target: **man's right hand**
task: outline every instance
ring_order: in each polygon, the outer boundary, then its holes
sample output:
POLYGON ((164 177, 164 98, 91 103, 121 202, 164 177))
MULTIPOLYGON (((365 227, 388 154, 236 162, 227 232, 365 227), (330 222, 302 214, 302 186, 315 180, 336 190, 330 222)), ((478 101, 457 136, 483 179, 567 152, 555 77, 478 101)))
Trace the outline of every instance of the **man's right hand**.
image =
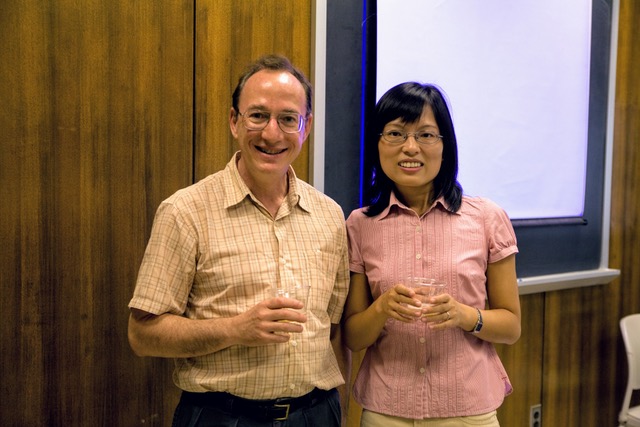
POLYGON ((250 346, 256 346, 274 343, 280 343, 288 341, 290 337, 289 333, 300 333, 303 329, 303 325, 307 320, 306 315, 299 310, 303 308, 302 302, 291 298, 277 297, 263 301, 244 313, 237 316, 234 320, 238 322, 239 344, 250 346))

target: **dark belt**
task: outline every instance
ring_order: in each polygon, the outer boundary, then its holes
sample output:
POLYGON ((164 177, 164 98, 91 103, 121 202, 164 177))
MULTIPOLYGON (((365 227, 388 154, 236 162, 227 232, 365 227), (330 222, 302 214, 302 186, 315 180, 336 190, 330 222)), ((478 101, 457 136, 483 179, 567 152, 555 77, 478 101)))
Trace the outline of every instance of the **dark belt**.
POLYGON ((308 394, 294 398, 281 398, 270 400, 252 400, 239 397, 223 392, 207 392, 201 393, 184 391, 181 398, 182 402, 199 406, 215 408, 221 410, 234 416, 243 416, 261 421, 267 421, 286 420, 290 414, 300 409, 311 407, 327 398, 333 390, 328 391, 316 388, 308 394))

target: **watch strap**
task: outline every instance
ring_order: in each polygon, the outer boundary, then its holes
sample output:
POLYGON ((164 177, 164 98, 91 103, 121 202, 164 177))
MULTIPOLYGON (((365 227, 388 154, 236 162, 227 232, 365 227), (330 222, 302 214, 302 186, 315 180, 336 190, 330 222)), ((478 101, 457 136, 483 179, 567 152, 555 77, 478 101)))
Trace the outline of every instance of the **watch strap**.
POLYGON ((480 332, 483 326, 483 319, 482 314, 479 308, 476 308, 477 314, 477 321, 474 327, 470 332, 475 334, 480 332))

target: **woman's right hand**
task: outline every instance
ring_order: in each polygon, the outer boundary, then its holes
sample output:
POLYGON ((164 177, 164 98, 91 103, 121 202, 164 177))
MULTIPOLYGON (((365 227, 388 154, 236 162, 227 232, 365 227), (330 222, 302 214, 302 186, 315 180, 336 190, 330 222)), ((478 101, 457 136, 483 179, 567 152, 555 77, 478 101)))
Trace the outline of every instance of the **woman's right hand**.
POLYGON ((414 321, 420 317, 421 313, 420 307, 421 302, 415 298, 415 292, 411 289, 401 284, 397 284, 385 292, 372 303, 377 313, 386 317, 395 319, 402 322, 409 323, 414 321))
POLYGON ((396 285, 374 300, 365 273, 351 273, 350 289, 345 307, 344 320, 344 341, 350 350, 356 352, 364 349, 375 343, 384 329, 386 321, 390 318, 406 323, 414 322, 419 318, 422 310, 418 309, 419 304, 415 297, 415 292, 406 286, 401 284, 396 285), (407 307, 413 301, 414 309, 407 307))

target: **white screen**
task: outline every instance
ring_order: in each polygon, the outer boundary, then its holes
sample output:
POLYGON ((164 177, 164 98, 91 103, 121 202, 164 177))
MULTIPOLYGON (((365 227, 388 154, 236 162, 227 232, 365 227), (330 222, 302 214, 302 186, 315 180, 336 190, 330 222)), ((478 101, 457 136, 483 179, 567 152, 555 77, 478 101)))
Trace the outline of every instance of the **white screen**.
POLYGON ((513 219, 573 217, 583 215, 587 152, 591 19, 592 1, 576 0, 488 0, 480 1, 458 0, 377 0, 377 99, 392 86, 405 81, 433 83, 441 87, 448 97, 455 125, 459 152, 459 180, 466 194, 488 197, 502 206, 513 219))

